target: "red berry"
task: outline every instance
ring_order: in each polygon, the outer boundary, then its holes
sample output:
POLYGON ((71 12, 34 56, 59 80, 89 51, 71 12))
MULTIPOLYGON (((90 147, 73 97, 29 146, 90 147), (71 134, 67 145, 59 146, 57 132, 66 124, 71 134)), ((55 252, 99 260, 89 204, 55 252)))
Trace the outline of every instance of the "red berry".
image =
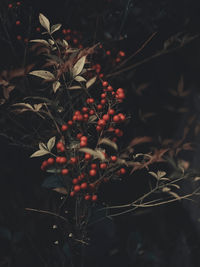
POLYGON ((102 93, 101 96, 101 98, 106 98, 106 93, 102 93))
POLYGON ((90 110, 89 113, 90 115, 94 115, 95 111, 94 110, 90 110))
POLYGON ((21 23, 18 19, 16 22, 16 25, 20 25, 21 23))
POLYGON ((68 128, 68 126, 66 125, 62 125, 61 129, 62 131, 66 131, 68 128))
POLYGON ((120 51, 119 54, 121 57, 124 57, 125 55, 124 51, 120 51))
POLYGON ((75 185, 74 187, 74 191, 77 192, 79 192, 81 188, 79 185, 75 185))
POLYGON ((21 6, 21 2, 18 1, 16 4, 19 6, 20 4, 21 6))
POLYGON ((47 166, 48 165, 47 161, 43 161, 42 166, 42 170, 44 170, 47 166))
POLYGON ((78 116, 77 114, 77 119, 78 121, 82 121, 83 119, 83 117, 80 113, 78 116))
POLYGON ((109 115, 114 115, 115 114, 115 110, 113 109, 109 109, 108 112, 109 115))
POLYGON ((120 117, 117 115, 116 114, 113 118, 114 123, 115 122, 119 122, 120 121, 120 117))
POLYGON ((126 169, 125 168, 121 168, 120 170, 120 174, 125 174, 126 173, 126 169))
POLYGON ((117 63, 121 61, 121 59, 117 57, 115 61, 117 62, 117 63))
POLYGON ((73 164, 77 163, 77 158, 73 157, 70 158, 70 163, 73 164))
POLYGON ((73 121, 71 120, 69 120, 68 123, 68 125, 71 125, 69 126, 73 125, 73 121))
POLYGON ((74 38, 73 41, 74 44, 77 44, 78 43, 78 39, 74 38))
POLYGON ((116 98, 120 99, 124 99, 125 98, 125 94, 123 93, 118 93, 116 96, 116 98))
POLYGON ((106 102, 106 99, 103 99, 100 101, 103 106, 106 102))
POLYGON ((59 142, 58 142, 56 146, 59 151, 64 145, 62 144, 64 143, 59 142))
POLYGON ((98 125, 101 126, 105 126, 106 125, 106 121, 104 119, 100 119, 98 122, 98 125))
POLYGON ((70 172, 69 171, 68 169, 62 169, 61 173, 63 174, 61 175, 66 175, 70 172))
POLYGON ((17 35, 17 40, 21 40, 22 39, 21 35, 17 35))
POLYGON ((85 101, 89 104, 90 104, 94 103, 94 99, 93 98, 89 98, 85 101))
POLYGON ((52 165, 54 162, 54 158, 49 158, 47 161, 49 165, 52 165))
POLYGON ((121 121, 124 121, 126 118, 124 114, 120 113, 117 115, 119 116, 121 121))
POLYGON ((67 34, 67 30, 65 29, 63 29, 62 32, 63 34, 67 34))
POLYGON ((112 90, 113 92, 113 87, 109 85, 107 88, 107 90, 111 92, 112 90))
POLYGON ((83 107, 82 110, 83 113, 87 113, 88 112, 88 108, 87 107, 83 107))
POLYGON ((115 156, 111 156, 111 160, 112 162, 116 162, 117 161, 117 157, 115 156))
POLYGON ((93 163, 91 165, 91 169, 96 169, 97 168, 97 164, 93 163))
POLYGON ((104 114, 102 118, 104 119, 102 120, 109 121, 110 117, 108 114, 105 114, 105 116, 104 114))
POLYGON ((97 201, 98 198, 97 195, 93 195, 92 198, 93 203, 94 202, 97 201))
POLYGON ((101 163, 100 166, 101 169, 106 169, 107 168, 107 164, 105 163, 101 163))
POLYGON ((88 114, 84 114, 83 117, 84 121, 87 121, 89 119, 89 115, 88 114))
POLYGON ((83 136, 79 139, 82 141, 87 142, 88 138, 85 136, 83 136))
POLYGON ((97 172, 95 169, 91 169, 89 172, 90 176, 96 176, 97 172))
POLYGON ((117 138, 115 136, 112 140, 113 142, 117 142, 117 138))
POLYGON ((123 136, 123 131, 119 129, 116 129, 115 132, 115 134, 119 137, 123 136))
POLYGON ((79 139, 81 138, 83 134, 82 133, 78 133, 76 137, 79 139))
POLYGON ((82 183, 81 185, 81 189, 85 190, 87 187, 87 183, 82 183))
POLYGON ((122 88, 118 88, 116 92, 118 93, 116 94, 120 93, 124 93, 124 89, 122 88))
POLYGON ((74 197, 75 196, 75 192, 73 191, 71 191, 70 194, 71 197, 74 197))
POLYGON ((60 161, 61 157, 56 157, 56 163, 60 163, 60 161))
POLYGON ((97 124, 96 129, 97 131, 101 131, 102 129, 102 127, 98 125, 97 124))
POLYGON ((59 163, 61 164, 65 164, 67 162, 67 158, 65 157, 61 157, 59 163))
POLYGON ((82 113, 78 110, 76 111, 75 111, 74 115, 80 115, 82 113))
POLYGON ((91 196, 87 194, 88 195, 85 195, 84 199, 87 201, 91 199, 91 196))
POLYGON ((13 6, 14 5, 10 4, 9 3, 8 8, 12 8, 13 6))
POLYGON ((76 178, 75 177, 72 181, 72 182, 74 185, 78 184, 79 180, 76 178))
POLYGON ((92 158, 91 154, 87 153, 85 153, 85 160, 90 160, 92 158))
POLYGON ((103 106, 100 104, 98 104, 97 107, 98 110, 102 110, 103 106))
POLYGON ((107 81, 103 81, 102 83, 103 87, 107 87, 108 86, 108 82, 107 81))
POLYGON ((104 74, 102 73, 98 75, 100 76, 98 77, 103 78, 104 74))
POLYGON ((108 130, 110 132, 114 131, 115 129, 113 127, 109 127, 108 130))
POLYGON ((80 142, 80 147, 84 147, 87 146, 87 142, 83 141, 80 142))
POLYGON ((37 27, 36 30, 38 32, 42 31, 41 30, 40 27, 37 27))
POLYGON ((107 51, 106 52, 107 55, 111 55, 111 53, 109 50, 107 51))

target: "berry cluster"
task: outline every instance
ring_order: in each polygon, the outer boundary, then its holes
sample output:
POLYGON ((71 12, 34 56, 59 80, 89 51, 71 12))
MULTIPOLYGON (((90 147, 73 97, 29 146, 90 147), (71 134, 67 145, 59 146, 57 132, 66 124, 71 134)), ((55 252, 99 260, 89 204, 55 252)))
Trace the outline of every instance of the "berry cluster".
POLYGON ((106 81, 102 81, 102 92, 98 101, 91 97, 86 99, 86 105, 79 110, 74 111, 70 120, 69 120, 61 126, 61 139, 57 142, 56 147, 57 153, 54 154, 55 158, 51 157, 43 162, 41 168, 44 171, 48 171, 54 169, 56 173, 60 173, 64 179, 70 180, 71 191, 69 196, 73 197, 78 196, 82 197, 87 201, 91 200, 93 202, 97 201, 97 191, 101 182, 107 182, 113 175, 113 173, 120 176, 126 174, 126 169, 119 164, 117 155, 112 151, 106 151, 102 149, 100 141, 106 139, 109 146, 110 141, 112 146, 117 142, 117 138, 123 136, 123 131, 119 128, 121 123, 122 123, 126 120, 126 116, 122 113, 118 112, 118 104, 124 100, 125 96, 124 90, 121 88, 114 90, 112 86, 106 81), (91 140, 94 144, 94 136, 91 136, 90 131, 91 128, 96 129, 97 137, 95 149, 91 149, 91 140), (76 144, 75 147, 71 147, 70 141, 68 140, 69 134, 76 144), (100 158, 96 155, 100 153, 100 158))

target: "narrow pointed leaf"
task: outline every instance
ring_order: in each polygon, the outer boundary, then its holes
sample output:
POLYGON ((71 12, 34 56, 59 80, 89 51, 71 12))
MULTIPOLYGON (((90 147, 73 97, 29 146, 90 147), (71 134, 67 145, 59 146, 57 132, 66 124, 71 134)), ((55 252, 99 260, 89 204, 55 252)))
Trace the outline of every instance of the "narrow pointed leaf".
POLYGON ((41 25, 49 32, 50 32, 50 23, 47 17, 45 17, 41 12, 39 15, 39 20, 41 25))

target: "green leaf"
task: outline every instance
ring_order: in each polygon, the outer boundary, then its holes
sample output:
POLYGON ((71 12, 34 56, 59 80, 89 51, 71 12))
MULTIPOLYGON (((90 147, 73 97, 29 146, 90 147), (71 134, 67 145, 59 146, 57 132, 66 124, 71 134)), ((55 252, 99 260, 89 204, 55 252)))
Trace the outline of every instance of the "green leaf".
POLYGON ((39 15, 39 20, 41 25, 49 32, 50 32, 50 23, 47 17, 45 17, 41 12, 39 15))

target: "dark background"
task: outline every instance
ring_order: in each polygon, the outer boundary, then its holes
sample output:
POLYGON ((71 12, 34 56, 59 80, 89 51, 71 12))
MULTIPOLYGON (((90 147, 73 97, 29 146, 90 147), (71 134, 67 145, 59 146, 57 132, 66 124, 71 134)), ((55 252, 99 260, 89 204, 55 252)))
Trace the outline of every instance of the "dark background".
MULTIPOLYGON (((99 41, 108 49, 116 48, 125 51, 127 57, 136 51, 152 33, 158 32, 149 44, 128 63, 130 65, 149 57, 163 48, 163 43, 172 36, 180 35, 194 36, 200 34, 200 6, 198 2, 189 0, 181 1, 176 0, 144 1, 111 0, 107 1, 84 1, 78 0, 48 1, 24 1, 15 13, 14 22, 19 17, 26 26, 27 19, 26 12, 33 12, 33 21, 34 27, 38 26, 37 16, 39 12, 43 13, 54 23, 61 23, 66 27, 81 32, 83 36, 83 44, 87 46, 99 41)), ((1 170, 0 181, 0 266, 24 267, 29 266, 69 266, 71 255, 68 248, 65 235, 65 226, 53 217, 23 211, 27 207, 55 211, 62 201, 59 194, 41 186, 43 179, 40 169, 40 159, 29 159, 30 150, 11 143, 9 139, 1 134, 0 143, 1 170), (60 224, 56 230, 51 227, 55 224, 60 224), (58 239, 59 245, 54 244, 58 239)), ((114 266, 191 267, 200 265, 199 242, 200 229, 199 224, 199 203, 182 202, 168 206, 152 209, 140 214, 129 214, 96 224, 90 229, 93 240, 89 248, 85 249, 85 266, 114 266)), ((125 111, 130 114, 132 118, 122 141, 124 143, 136 136, 150 135, 156 138, 160 135, 164 138, 179 138, 189 116, 194 114, 199 118, 200 93, 199 89, 200 83, 199 73, 200 65, 200 40, 198 37, 181 48, 176 44, 180 41, 176 39, 171 45, 178 48, 147 62, 131 70, 108 80, 117 86, 125 88, 127 96, 124 106, 125 111), (184 78, 185 89, 193 91, 187 99, 178 99, 173 97, 168 93, 168 89, 175 89, 182 74, 184 78), (143 112, 153 112, 157 114, 146 122, 140 122, 139 109, 143 112), (150 83, 142 97, 136 93, 136 89, 142 83, 150 83), (179 113, 175 111, 184 106, 188 109, 188 113, 179 113), (173 110, 166 109, 165 106, 173 106, 173 110)), ((132 199, 144 192, 146 177, 145 171, 133 175, 123 183, 106 186, 100 196, 103 199, 111 199, 115 202, 124 202, 132 199)), ((9 46, 1 39, 1 70, 18 64, 13 57, 9 46)), ((194 153, 187 152, 184 157, 190 161, 193 168, 199 168, 199 137, 191 135, 192 141, 196 143, 196 149, 194 153)), ((14 39, 17 33, 25 34, 23 24, 20 29, 11 23, 10 28, 15 48, 19 48, 19 55, 21 47, 14 39)), ((3 12, 8 2, 3 1, 0 7, 3 12)), ((109 74, 109 65, 105 66, 109 74)), ((79 255, 74 250, 75 258, 79 255)))

